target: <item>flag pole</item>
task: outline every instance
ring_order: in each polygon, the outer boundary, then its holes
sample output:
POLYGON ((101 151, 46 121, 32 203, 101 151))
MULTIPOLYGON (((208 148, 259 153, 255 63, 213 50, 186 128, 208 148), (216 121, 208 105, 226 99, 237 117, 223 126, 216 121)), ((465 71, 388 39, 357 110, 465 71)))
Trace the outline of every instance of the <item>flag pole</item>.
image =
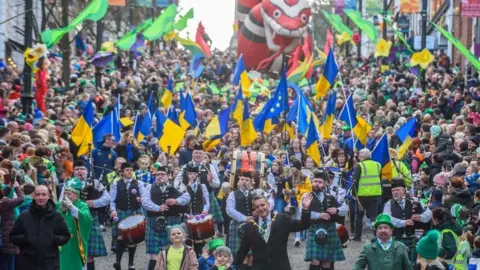
MULTIPOLYGON (((341 77, 341 72, 338 72, 338 76, 339 76, 341 82, 341 86, 345 100, 344 108, 348 109, 347 110, 347 114, 348 114, 350 128, 352 129, 353 147, 353 153, 355 156, 355 150, 357 139, 354 132, 353 131, 352 122, 352 118, 351 113, 347 105, 348 99, 347 95, 346 97, 346 92, 344 86, 342 76, 341 77)), ((352 102, 353 104, 353 99, 352 102)))
MULTIPOLYGON (((283 132, 284 137, 283 141, 284 145, 284 150, 288 152, 288 142, 289 140, 287 128, 287 116, 289 112, 290 109, 288 105, 289 94, 288 81, 287 84, 287 94, 285 100, 286 109, 284 112, 284 121, 283 132)), ((281 76, 285 75, 285 78, 287 72, 286 70, 288 66, 288 55, 284 54, 283 57, 283 63, 282 72, 281 76)), ((281 78, 280 76, 280 80, 281 82, 281 78)), ((298 126, 298 122, 297 125, 298 126)), ((298 127, 297 128, 298 131, 298 127)))

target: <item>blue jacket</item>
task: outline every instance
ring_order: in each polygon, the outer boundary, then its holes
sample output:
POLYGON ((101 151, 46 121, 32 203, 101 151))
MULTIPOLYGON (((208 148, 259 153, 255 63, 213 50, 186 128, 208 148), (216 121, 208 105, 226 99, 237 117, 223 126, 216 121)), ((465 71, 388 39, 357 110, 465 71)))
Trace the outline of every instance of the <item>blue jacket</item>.
POLYGON ((92 150, 92 159, 94 166, 93 170, 95 179, 98 179, 102 181, 106 179, 106 175, 110 172, 114 170, 115 162, 117 158, 117 154, 116 153, 112 148, 108 148, 103 145, 99 147, 92 150), (99 178, 101 174, 104 167, 105 167, 105 171, 103 173, 103 179, 100 179, 99 178))
POLYGON ((213 255, 214 254, 210 254, 209 258, 205 259, 204 260, 203 256, 200 256, 199 261, 199 270, 208 270, 213 266, 215 265, 215 259, 213 255))

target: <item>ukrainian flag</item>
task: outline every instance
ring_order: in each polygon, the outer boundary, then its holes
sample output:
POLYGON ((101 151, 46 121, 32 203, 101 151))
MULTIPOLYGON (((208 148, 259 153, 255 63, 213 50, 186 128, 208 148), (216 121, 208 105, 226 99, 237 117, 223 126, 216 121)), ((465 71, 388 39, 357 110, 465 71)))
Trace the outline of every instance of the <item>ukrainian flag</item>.
POLYGON ((335 79, 339 71, 339 69, 334 56, 332 48, 331 50, 330 48, 327 58, 322 75, 317 82, 316 86, 315 84, 316 96, 314 96, 318 99, 326 96, 329 89, 334 85, 335 79))
POLYGON ((107 134, 113 134, 117 142, 120 140, 120 133, 119 108, 119 103, 118 103, 113 110, 102 118, 92 129, 93 136, 93 140, 95 144, 99 142, 103 141, 103 136, 107 134))
POLYGON ((161 99, 161 101, 164 106, 164 108, 168 108, 170 107, 172 103, 173 93, 173 82, 171 77, 170 76, 167 85, 167 86, 161 99))
POLYGON ((143 118, 142 122, 141 120, 139 131, 137 137, 137 141, 139 142, 143 140, 144 138, 149 136, 151 132, 152 124, 152 119, 149 111, 147 111, 147 112, 143 118))
POLYGON ((168 118, 172 121, 177 125, 181 125, 179 123, 179 118, 176 110, 173 106, 169 108, 167 112, 167 118, 168 118))
POLYGON ((352 94, 347 99, 347 100, 341 112, 340 111, 339 119, 349 124, 360 143, 365 148, 367 141, 368 137, 368 133, 372 128, 365 120, 356 114, 353 103, 352 94))
POLYGON ((130 117, 123 117, 119 119, 122 126, 123 127, 128 127, 133 124, 134 124, 134 121, 131 120, 130 117))
POLYGON ((402 144, 398 149, 398 159, 402 159, 402 158, 405 154, 410 146, 415 135, 416 118, 414 116, 413 118, 399 128, 395 133, 402 142, 402 144))
POLYGON ((321 133, 323 139, 329 139, 331 138, 331 134, 333 127, 333 121, 335 117, 335 109, 336 105, 337 93, 335 90, 334 92, 329 94, 325 110, 323 117, 322 125, 320 129, 320 133, 321 133))
POLYGON ((189 93, 187 92, 185 97, 181 96, 180 103, 180 109, 181 111, 179 117, 179 122, 181 127, 185 130, 186 130, 190 127, 192 127, 196 126, 196 120, 197 116, 196 114, 195 107, 193 99, 189 93))
POLYGON ((228 123, 230 112, 230 107, 228 107, 213 118, 210 122, 206 128, 205 133, 206 139, 203 144, 204 150, 208 152, 214 147, 220 143, 221 139, 226 133, 228 130, 228 123))
POLYGON ((250 117, 250 115, 248 109, 248 102, 243 102, 243 121, 241 125, 240 126, 241 146, 245 147, 250 145, 250 144, 254 142, 257 137, 257 133, 255 129, 253 124, 253 120, 250 117))
POLYGON ((250 98, 251 93, 249 90, 251 83, 250 79, 249 79, 247 70, 246 70, 243 58, 243 53, 239 58, 236 66, 233 81, 233 85, 237 86, 241 84, 241 86, 247 97, 248 98, 250 98))
POLYGON ((306 154, 313 159, 313 160, 319 167, 321 164, 321 162, 319 148, 318 144, 319 140, 319 135, 314 121, 312 117, 309 122, 308 132, 306 136, 306 154))
POLYGON ((392 166, 390 158, 388 142, 386 133, 381 138, 372 152, 372 160, 377 162, 381 164, 382 170, 381 175, 381 179, 383 180, 387 179, 391 181, 392 179, 392 166))
POLYGON ((91 98, 86 106, 75 127, 72 132, 71 137, 74 143, 78 148, 77 156, 81 156, 87 154, 92 147, 93 149, 92 143, 93 145, 93 137, 92 128, 94 120, 94 111, 93 106, 91 98))
POLYGON ((243 120, 243 109, 244 105, 242 104, 247 103, 248 105, 248 102, 244 101, 243 93, 242 92, 242 88, 240 87, 237 91, 237 93, 233 107, 233 117, 237 122, 240 126, 242 124, 243 120))
POLYGON ((171 156, 176 152, 182 141, 185 135, 185 131, 179 126, 169 119, 164 115, 157 109, 155 113, 156 121, 156 134, 155 134, 158 139, 160 148, 171 156))

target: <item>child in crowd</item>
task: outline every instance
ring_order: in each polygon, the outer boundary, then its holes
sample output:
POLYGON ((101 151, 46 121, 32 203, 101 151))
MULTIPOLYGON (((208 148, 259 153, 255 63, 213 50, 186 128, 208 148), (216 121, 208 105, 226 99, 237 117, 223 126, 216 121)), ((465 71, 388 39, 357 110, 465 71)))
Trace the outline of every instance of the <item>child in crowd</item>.
POLYGON ((215 249, 221 246, 224 246, 225 244, 223 240, 219 238, 217 238, 212 240, 208 243, 208 247, 209 248, 205 247, 202 255, 199 259, 198 264, 199 262, 199 270, 207 270, 211 269, 211 267, 215 265, 215 249))
POLYGON ((228 247, 224 246, 220 246, 215 249, 215 265, 214 265, 208 270, 234 270, 234 268, 230 266, 233 260, 231 251, 228 247))
POLYGON ((151 184, 152 182, 152 178, 149 171, 150 163, 150 158, 147 156, 141 156, 137 162, 139 169, 135 171, 135 179, 143 182, 146 184, 151 184))

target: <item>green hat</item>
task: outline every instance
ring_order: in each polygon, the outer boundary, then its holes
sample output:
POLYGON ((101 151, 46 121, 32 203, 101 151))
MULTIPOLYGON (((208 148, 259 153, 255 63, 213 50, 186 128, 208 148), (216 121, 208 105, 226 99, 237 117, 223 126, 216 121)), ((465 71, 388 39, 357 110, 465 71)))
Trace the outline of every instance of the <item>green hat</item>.
POLYGON ((430 230, 425 236, 420 239, 417 245, 416 249, 417 253, 419 256, 428 260, 433 260, 437 258, 438 254, 438 240, 440 236, 440 232, 437 230, 430 230))
POLYGON ((384 224, 385 224, 391 227, 392 228, 394 228, 393 224, 391 222, 391 217, 389 215, 385 214, 382 214, 378 215, 375 221, 374 226, 375 230, 379 225, 384 224))
POLYGON ((425 108, 424 115, 426 114, 430 114, 431 116, 434 112, 431 108, 427 108, 426 110, 425 108))
POLYGON ((225 244, 223 240, 224 239, 217 238, 212 240, 209 243, 209 252, 211 252, 217 248, 217 247, 221 246, 225 246, 225 244))
POLYGON ((82 189, 82 184, 78 179, 74 178, 72 180, 68 181, 65 187, 65 191, 70 191, 78 195, 81 193, 82 189))
POLYGON ((351 129, 352 128, 348 125, 344 125, 342 128, 343 131, 350 131, 351 129))

